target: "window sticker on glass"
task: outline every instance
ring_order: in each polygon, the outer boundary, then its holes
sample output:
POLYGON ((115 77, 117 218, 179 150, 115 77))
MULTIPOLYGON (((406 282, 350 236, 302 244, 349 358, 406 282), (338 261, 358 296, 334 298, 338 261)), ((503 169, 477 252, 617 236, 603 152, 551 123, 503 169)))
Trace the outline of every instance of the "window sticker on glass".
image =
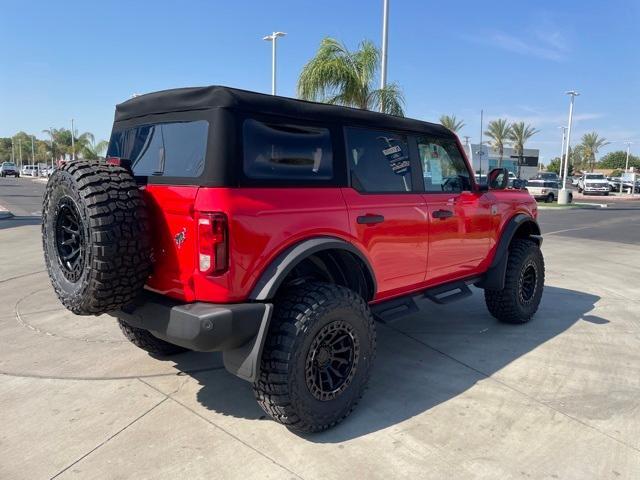
POLYGON ((410 170, 410 161, 407 155, 400 146, 396 144, 394 146, 395 139, 387 137, 379 137, 387 146, 387 148, 383 148, 382 153, 386 158, 394 174, 399 175, 406 175, 410 170))

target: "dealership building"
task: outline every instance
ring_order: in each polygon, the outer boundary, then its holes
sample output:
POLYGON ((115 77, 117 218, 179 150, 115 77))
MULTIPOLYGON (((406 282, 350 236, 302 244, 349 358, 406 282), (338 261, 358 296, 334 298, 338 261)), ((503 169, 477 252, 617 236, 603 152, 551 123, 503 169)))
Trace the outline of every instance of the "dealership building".
MULTIPOLYGON (((516 154, 513 148, 505 147, 501 166, 518 175, 518 165, 520 162, 520 178, 527 179, 534 176, 538 172, 539 158, 539 150, 525 148, 521 158, 516 154)), ((472 165, 473 170, 477 175, 482 169, 482 175, 486 175, 487 172, 494 168, 498 168, 499 158, 499 153, 488 145, 470 144, 465 144, 463 147, 472 165)))

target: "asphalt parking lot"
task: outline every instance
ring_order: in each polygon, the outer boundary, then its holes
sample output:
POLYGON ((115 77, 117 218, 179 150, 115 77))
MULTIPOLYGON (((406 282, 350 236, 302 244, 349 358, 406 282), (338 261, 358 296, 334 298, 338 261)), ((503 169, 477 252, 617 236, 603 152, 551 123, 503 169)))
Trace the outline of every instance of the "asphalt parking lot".
POLYGON ((543 210, 540 214, 548 279, 540 310, 532 322, 522 326, 499 325, 486 311, 481 292, 450 306, 422 303, 420 312, 390 325, 378 324, 378 353, 370 387, 355 412, 339 427, 318 435, 298 436, 266 418, 255 402, 249 385, 226 372, 218 354, 187 353, 168 359, 153 358, 125 341, 111 317, 77 317, 64 310, 53 295, 42 260, 38 211, 43 185, 29 179, 0 179, 0 203, 15 213, 15 218, 0 220, 0 479, 81 478, 431 478, 640 479, 640 205, 593 210, 543 210))

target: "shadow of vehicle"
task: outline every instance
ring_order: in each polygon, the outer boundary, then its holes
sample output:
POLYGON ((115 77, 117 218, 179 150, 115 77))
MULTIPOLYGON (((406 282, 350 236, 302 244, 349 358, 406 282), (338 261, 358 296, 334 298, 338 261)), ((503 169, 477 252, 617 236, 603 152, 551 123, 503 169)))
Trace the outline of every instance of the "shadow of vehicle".
MULTIPOLYGON (((588 314, 600 297, 576 291, 547 286, 540 309, 532 321, 524 325, 507 325, 496 322, 487 312, 481 291, 476 290, 474 296, 454 304, 442 306, 425 301, 418 312, 389 325, 378 323, 378 350, 369 388, 353 414, 341 424, 327 432, 302 436, 309 441, 319 443, 336 443, 359 437, 392 426, 450 400, 546 342, 563 333, 579 320, 583 319, 595 325, 607 323, 606 319, 588 314)), ((206 408, 227 415, 250 419, 266 418, 254 399, 250 384, 226 372, 194 371, 185 373, 198 381, 201 386, 196 399, 206 408)), ((176 368, 183 370, 183 362, 187 360, 193 368, 193 354, 187 354, 183 358, 175 357, 176 368)))

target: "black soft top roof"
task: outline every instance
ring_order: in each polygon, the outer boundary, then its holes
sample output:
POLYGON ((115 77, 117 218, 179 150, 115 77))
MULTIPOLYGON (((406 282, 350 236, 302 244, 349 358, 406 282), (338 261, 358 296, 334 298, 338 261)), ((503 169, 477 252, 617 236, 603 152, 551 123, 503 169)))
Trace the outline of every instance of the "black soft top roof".
POLYGON ((354 108, 326 104, 264 94, 222 86, 208 86, 165 90, 135 97, 116 106, 115 122, 123 121, 154 114, 223 108, 304 118, 330 122, 351 122, 383 128, 392 128, 436 134, 453 138, 454 134, 444 127, 440 125, 422 121, 354 108))

